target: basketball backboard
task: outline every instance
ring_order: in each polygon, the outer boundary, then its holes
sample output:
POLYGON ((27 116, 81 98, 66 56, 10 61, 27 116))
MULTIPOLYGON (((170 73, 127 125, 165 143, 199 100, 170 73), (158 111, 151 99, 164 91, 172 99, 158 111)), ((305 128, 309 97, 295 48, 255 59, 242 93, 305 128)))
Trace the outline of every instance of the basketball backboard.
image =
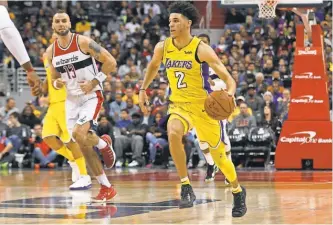
MULTIPOLYGON (((277 8, 286 8, 301 7, 299 8, 305 7, 309 7, 314 8, 323 6, 324 2, 324 0, 279 0, 279 4, 278 2, 277 8)), ((258 5, 262 0, 221 0, 221 3, 222 7, 227 8, 246 8, 257 7, 258 5)))

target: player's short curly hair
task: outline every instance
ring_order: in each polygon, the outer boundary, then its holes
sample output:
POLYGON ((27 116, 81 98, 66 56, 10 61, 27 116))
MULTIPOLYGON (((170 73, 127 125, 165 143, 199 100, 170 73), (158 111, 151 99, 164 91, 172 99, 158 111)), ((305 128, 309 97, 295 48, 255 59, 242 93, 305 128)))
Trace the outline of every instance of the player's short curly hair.
POLYGON ((169 13, 177 13, 181 14, 186 17, 190 20, 192 21, 192 26, 198 23, 199 21, 199 13, 196 7, 192 4, 188 2, 187 2, 179 1, 181 2, 176 2, 172 3, 169 7, 169 13))

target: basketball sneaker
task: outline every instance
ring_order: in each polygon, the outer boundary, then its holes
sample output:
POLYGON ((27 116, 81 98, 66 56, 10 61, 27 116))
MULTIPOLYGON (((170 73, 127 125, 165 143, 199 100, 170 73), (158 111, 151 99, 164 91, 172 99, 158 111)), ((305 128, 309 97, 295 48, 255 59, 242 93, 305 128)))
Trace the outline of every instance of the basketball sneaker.
POLYGON ((81 176, 76 182, 71 185, 70 186, 70 190, 86 190, 90 189, 92 185, 91 178, 89 175, 83 175, 85 176, 81 176))
POLYGON ((196 197, 191 186, 192 185, 186 184, 181 186, 181 199, 179 204, 179 208, 181 209, 184 208, 188 208, 193 207, 193 203, 196 199, 196 197))
POLYGON ((105 134, 106 135, 101 136, 101 140, 102 138, 107 144, 106 148, 100 149, 101 154, 102 152, 103 160, 107 168, 109 169, 113 167, 115 163, 116 159, 116 155, 112 147, 112 140, 110 136, 105 134))
POLYGON ((99 193, 96 197, 92 198, 92 202, 106 202, 111 201, 113 197, 115 197, 117 193, 114 187, 112 186, 108 188, 107 186, 101 185, 101 187, 99 193))
POLYGON ((216 168, 215 164, 213 165, 209 165, 208 163, 207 168, 207 170, 206 175, 205 182, 209 182, 214 181, 216 172, 216 168))
POLYGON ((246 190, 245 188, 241 186, 242 192, 237 193, 233 193, 234 199, 232 211, 232 217, 241 217, 245 215, 247 211, 246 202, 246 190))

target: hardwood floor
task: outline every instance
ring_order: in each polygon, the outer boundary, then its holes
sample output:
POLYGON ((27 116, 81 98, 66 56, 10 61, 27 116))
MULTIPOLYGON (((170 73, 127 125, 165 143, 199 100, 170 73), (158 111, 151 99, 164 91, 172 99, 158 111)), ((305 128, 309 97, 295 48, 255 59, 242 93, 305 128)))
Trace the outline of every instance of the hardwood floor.
POLYGON ((71 183, 69 170, 63 170, 46 171, 23 170, 0 171, 0 224, 114 224, 159 224, 164 223, 185 224, 332 224, 332 171, 309 172, 295 171, 239 171, 239 180, 247 189, 247 214, 241 218, 231 218, 231 211, 233 198, 230 189, 224 185, 224 177, 219 173, 214 183, 204 183, 205 170, 190 170, 190 176, 197 199, 194 207, 187 209, 178 209, 178 201, 180 193, 180 187, 175 170, 144 169, 138 170, 115 170, 107 171, 108 176, 117 189, 118 194, 112 203, 102 204, 89 203, 89 198, 98 193, 99 187, 95 179, 93 183, 93 188, 88 191, 69 191, 68 187, 71 183))

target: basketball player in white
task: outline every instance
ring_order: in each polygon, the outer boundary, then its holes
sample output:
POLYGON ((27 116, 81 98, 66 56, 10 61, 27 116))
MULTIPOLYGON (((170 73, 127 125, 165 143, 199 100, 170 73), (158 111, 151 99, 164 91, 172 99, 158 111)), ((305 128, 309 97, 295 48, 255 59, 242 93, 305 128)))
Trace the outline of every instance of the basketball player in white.
POLYGON ((86 161, 87 166, 101 185, 100 193, 92 200, 96 202, 103 202, 111 200, 116 194, 116 190, 111 185, 103 170, 102 165, 98 156, 94 150, 93 146, 97 147, 101 152, 107 168, 113 167, 115 160, 115 154, 112 148, 111 138, 107 135, 103 135, 100 139, 93 131, 97 124, 97 118, 103 102, 102 83, 106 78, 106 74, 116 71, 116 61, 111 54, 91 39, 87 37, 76 34, 70 32, 71 24, 69 16, 64 11, 60 11, 53 16, 52 28, 57 35, 57 40, 47 48, 46 53, 50 65, 54 88, 60 88, 66 86, 67 93, 66 104, 66 112, 67 128, 72 136, 72 140, 78 143, 86 161), (102 63, 101 72, 97 70, 95 59, 102 63))
POLYGON ((7 8, 8 6, 7 1, 0 1, 0 38, 4 43, 7 48, 19 63, 26 71, 27 75, 27 79, 33 95, 36 96, 40 95, 42 91, 41 88, 42 83, 40 79, 36 73, 30 61, 30 59, 26 50, 20 34, 14 24, 10 18, 7 8))
MULTIPOLYGON (((215 177, 215 173, 219 170, 214 164, 213 158, 212 157, 208 149, 208 145, 201 143, 199 139, 199 145, 204 154, 206 160, 208 165, 207 167, 206 182, 213 181, 215 177)), ((211 88, 213 91, 224 90, 226 89, 226 85, 223 80, 220 79, 212 68, 209 68, 209 72, 211 88)), ((227 127, 226 126, 228 122, 226 118, 225 120, 222 121, 223 125, 224 139, 225 149, 227 157, 231 160, 231 151, 230 153, 231 147, 230 141, 229 139, 226 131, 227 127)), ((206 44, 210 45, 210 39, 208 35, 204 34, 200 34, 198 37, 206 44)), ((229 183, 226 179, 225 183, 227 184, 229 183)))

